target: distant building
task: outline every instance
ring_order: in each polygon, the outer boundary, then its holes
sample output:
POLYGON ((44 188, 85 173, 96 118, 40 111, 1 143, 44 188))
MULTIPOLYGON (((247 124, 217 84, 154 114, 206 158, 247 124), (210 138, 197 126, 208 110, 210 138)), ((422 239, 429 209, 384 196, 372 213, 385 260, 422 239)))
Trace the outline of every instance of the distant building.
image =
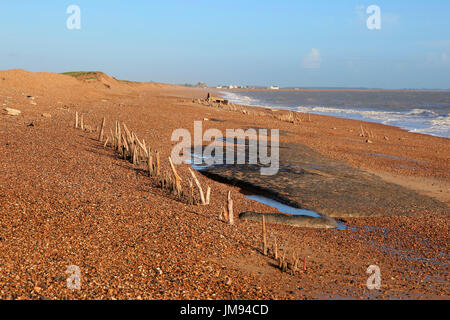
POLYGON ((279 90, 280 89, 279 86, 272 86, 268 89, 275 90, 279 90))

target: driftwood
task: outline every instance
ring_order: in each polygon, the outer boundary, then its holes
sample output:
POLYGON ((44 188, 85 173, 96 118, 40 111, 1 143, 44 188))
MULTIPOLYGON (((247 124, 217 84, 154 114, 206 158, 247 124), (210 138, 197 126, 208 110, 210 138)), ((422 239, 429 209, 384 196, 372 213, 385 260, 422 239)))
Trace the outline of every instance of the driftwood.
POLYGON ((117 151, 120 151, 122 147, 122 143, 121 142, 122 138, 121 129, 119 122, 117 122, 117 151))
POLYGON ((233 225, 234 223, 233 203, 233 201, 231 197, 231 191, 228 192, 227 203, 227 209, 228 221, 230 225, 233 225))
POLYGON ((104 116, 103 118, 100 131, 98 140, 101 142, 103 141, 104 131, 106 120, 106 119, 104 116))
POLYGON ((212 189, 208 186, 206 195, 205 204, 208 205, 210 204, 211 190, 212 189))
POLYGON ((151 148, 148 148, 148 155, 147 162, 149 174, 150 177, 154 175, 154 171, 153 158, 153 154, 151 148))
POLYGON ((159 176, 161 175, 160 158, 160 154, 159 151, 156 150, 155 152, 156 160, 156 175, 159 176))
POLYGON ((278 251, 277 240, 275 236, 274 240, 273 249, 274 257, 277 261, 278 257, 278 251))
POLYGON ((265 218, 263 214, 262 219, 262 229, 263 245, 263 253, 266 257, 267 255, 267 248, 266 233, 266 229, 265 218))
POLYGON ((175 187, 178 195, 181 195, 182 191, 181 184, 182 179, 181 178, 178 174, 171 158, 172 157, 168 157, 169 161, 173 174, 175 178, 175 187))
POLYGON ((192 170, 192 169, 189 168, 189 171, 193 178, 195 183, 196 184, 199 191, 200 196, 201 200, 201 202, 204 206, 206 203, 205 197, 201 186, 201 185, 199 181, 192 170))
POLYGON ((104 148, 106 148, 109 141, 109 137, 108 136, 104 144, 104 148))
POLYGON ((84 130, 84 116, 85 115, 81 114, 80 125, 81 130, 85 131, 84 130))

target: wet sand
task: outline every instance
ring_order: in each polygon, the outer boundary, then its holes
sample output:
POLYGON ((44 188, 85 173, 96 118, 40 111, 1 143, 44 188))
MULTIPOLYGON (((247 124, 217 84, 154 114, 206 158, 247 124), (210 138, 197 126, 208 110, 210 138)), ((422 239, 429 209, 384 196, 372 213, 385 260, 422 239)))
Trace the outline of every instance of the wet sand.
MULTIPOLYGON (((173 146, 170 137, 174 129, 185 128, 193 132, 193 121, 208 118, 203 127, 217 129, 254 127, 275 128, 291 133, 281 137, 282 143, 304 145, 321 155, 358 169, 375 173, 392 183, 400 184, 449 204, 448 198, 440 195, 432 181, 443 187, 443 193, 448 193, 450 151, 448 139, 410 133, 400 129, 373 123, 363 123, 365 128, 373 132, 372 144, 358 136, 361 122, 322 116, 311 115, 311 121, 293 124, 277 120, 271 115, 264 116, 259 108, 245 108, 250 112, 227 111, 192 101, 206 96, 206 91, 158 84, 139 84, 118 82, 111 78, 102 78, 88 83, 60 75, 10 71, 0 73, 0 106, 22 110, 19 116, 0 115, 0 212, 0 298, 15 299, 310 299, 355 298, 449 299, 448 250, 449 215, 430 208, 412 216, 346 218, 347 230, 327 230, 268 225, 269 242, 276 237, 281 250, 295 249, 307 260, 307 270, 291 275, 276 269, 274 260, 261 254, 261 226, 258 222, 237 220, 239 212, 273 212, 273 208, 245 198, 238 187, 220 183, 200 175, 201 184, 212 188, 211 206, 192 206, 181 203, 157 185, 156 181, 120 158, 97 141, 98 132, 82 132, 73 128, 75 111, 84 114, 85 123, 95 128, 106 117, 108 131, 115 119, 123 122, 151 147, 161 152, 161 159, 167 159, 173 146), (236 225, 229 226, 218 219, 228 191, 232 191, 235 204, 236 225), (71 291, 66 288, 66 268, 71 265, 79 266, 82 273, 82 291, 71 291), (374 264, 381 267, 382 288, 379 292, 366 289, 367 267, 374 264), (384 154, 392 157, 380 157, 373 154, 384 154), (413 178, 416 183, 406 183, 413 178)), ((186 164, 177 168, 185 184, 189 176, 186 164)), ((167 160, 162 167, 168 168, 167 160)))

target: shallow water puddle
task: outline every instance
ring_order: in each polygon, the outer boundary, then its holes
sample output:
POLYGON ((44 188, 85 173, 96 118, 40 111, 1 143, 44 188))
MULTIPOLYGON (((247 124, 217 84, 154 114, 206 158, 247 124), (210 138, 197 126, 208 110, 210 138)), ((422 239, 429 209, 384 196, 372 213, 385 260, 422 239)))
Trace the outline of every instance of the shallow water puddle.
MULTIPOLYGON (((251 194, 241 189, 241 194, 243 194, 247 199, 259 202, 266 205, 278 210, 281 213, 293 215, 303 216, 307 216, 315 218, 321 218, 322 216, 318 213, 313 211, 302 209, 297 208, 289 206, 270 198, 261 195, 251 194)), ((184 162, 190 165, 193 169, 200 172, 205 169, 208 168, 208 164, 205 163, 205 157, 202 155, 191 153, 191 159, 184 162)), ((337 230, 346 230, 347 226, 343 222, 336 220, 338 225, 337 230)))
POLYGON ((311 211, 303 209, 299 209, 285 205, 275 200, 259 195, 246 195, 245 197, 248 199, 256 201, 277 209, 281 212, 286 214, 299 215, 314 217, 320 218, 322 216, 321 215, 313 211, 311 211))
MULTIPOLYGON (((276 209, 281 213, 293 215, 303 216, 307 216, 315 218, 320 218, 322 217, 319 213, 305 209, 301 209, 289 206, 270 198, 261 195, 251 194, 241 189, 241 193, 248 199, 259 202, 263 204, 267 205, 276 209)), ((205 162, 205 157, 202 155, 191 153, 191 159, 184 162, 190 165, 193 169, 200 172, 205 169, 209 167, 205 162)), ((347 226, 343 222, 336 220, 338 225, 337 230, 346 230, 347 226)))
MULTIPOLYGON (((259 195, 245 195, 246 198, 251 200, 256 201, 274 208, 278 210, 281 213, 294 215, 314 217, 315 218, 321 218, 322 216, 318 213, 313 211, 302 209, 295 208, 281 203, 275 200, 259 195)), ((346 230, 347 226, 340 221, 336 220, 338 225, 337 230, 346 230)))

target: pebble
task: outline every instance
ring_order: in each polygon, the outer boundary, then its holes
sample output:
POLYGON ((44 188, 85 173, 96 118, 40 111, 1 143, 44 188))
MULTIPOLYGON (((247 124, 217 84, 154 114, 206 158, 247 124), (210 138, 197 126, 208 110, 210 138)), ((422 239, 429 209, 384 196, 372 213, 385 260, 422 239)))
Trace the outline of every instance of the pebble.
POLYGON ((21 111, 16 109, 10 108, 4 108, 4 111, 6 111, 6 114, 9 115, 13 116, 17 116, 21 114, 21 111))

